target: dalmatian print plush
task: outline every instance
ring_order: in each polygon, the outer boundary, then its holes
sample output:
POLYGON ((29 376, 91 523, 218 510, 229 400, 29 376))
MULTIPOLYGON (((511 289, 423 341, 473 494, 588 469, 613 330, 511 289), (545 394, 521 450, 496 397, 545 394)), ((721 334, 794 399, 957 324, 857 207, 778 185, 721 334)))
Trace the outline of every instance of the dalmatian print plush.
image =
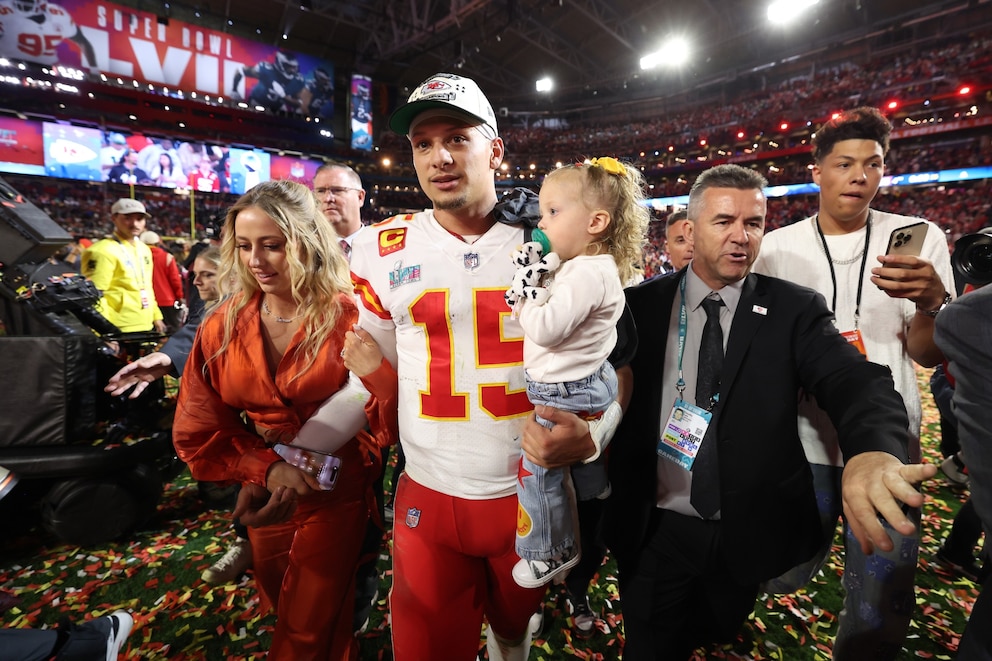
POLYGON ((543 251, 540 242, 536 241, 531 241, 523 244, 513 253, 512 258, 513 262, 518 268, 532 265, 540 261, 543 255, 543 251))
POLYGON ((542 284, 547 284, 546 277, 558 269, 561 263, 560 257, 554 251, 543 256, 543 250, 539 242, 534 241, 523 244, 512 256, 514 263, 519 267, 512 280, 511 286, 505 294, 505 299, 510 307, 516 312, 520 304, 526 300, 531 301, 538 305, 543 305, 549 297, 549 289, 542 284))

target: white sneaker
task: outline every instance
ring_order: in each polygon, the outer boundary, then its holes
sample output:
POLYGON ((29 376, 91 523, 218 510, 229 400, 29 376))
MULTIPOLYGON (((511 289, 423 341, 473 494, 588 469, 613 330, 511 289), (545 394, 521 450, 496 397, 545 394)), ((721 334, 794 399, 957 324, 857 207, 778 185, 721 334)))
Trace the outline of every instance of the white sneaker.
POLYGON ((940 466, 941 470, 947 478, 953 485, 965 487, 969 486, 969 478, 966 465, 962 460, 959 453, 956 453, 943 460, 940 466))
POLYGON ((543 605, 531 617, 528 626, 528 630, 531 637, 537 637, 543 629, 544 619, 544 610, 543 605))
POLYGON ((587 637, 592 634, 597 618, 591 609, 587 594, 579 598, 575 598, 569 593, 566 598, 567 610, 573 621, 573 632, 580 637, 587 637))
POLYGON ((79 624, 67 623, 66 627, 59 626, 66 634, 64 641, 58 650, 55 658, 82 659, 116 661, 123 646, 133 627, 134 621, 132 615, 124 610, 117 610, 111 614, 79 624))
POLYGON ((124 610, 119 610, 106 617, 110 620, 110 630, 107 636, 107 640, 106 661, 115 661, 118 657, 121 648, 132 630, 134 622, 133 618, 130 613, 124 610))
POLYGON ((573 548, 565 550, 559 558, 547 560, 530 560, 520 559, 513 568, 512 573, 515 582, 522 587, 529 588, 536 588, 547 584, 557 579, 563 580, 568 571, 578 563, 581 556, 579 552, 573 548))
POLYGON ((220 559, 202 572, 201 579, 211 585, 216 585, 233 582, 252 566, 253 559, 251 546, 248 539, 237 538, 220 559))
POLYGON ((510 644, 505 641, 499 640, 498 636, 493 632, 491 627, 488 627, 486 645, 487 650, 490 661, 526 661, 528 660, 532 642, 532 635, 529 629, 525 635, 523 640, 516 644, 510 644))

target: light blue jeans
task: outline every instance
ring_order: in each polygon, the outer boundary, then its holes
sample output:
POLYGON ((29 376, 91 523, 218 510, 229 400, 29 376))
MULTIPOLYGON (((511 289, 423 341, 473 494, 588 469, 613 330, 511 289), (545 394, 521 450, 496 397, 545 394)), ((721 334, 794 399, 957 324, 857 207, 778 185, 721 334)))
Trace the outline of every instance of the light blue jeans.
MULTIPOLYGON (((528 526, 517 526, 516 551, 521 558, 532 560, 548 560, 561 555, 564 550, 575 548, 575 510, 566 481, 570 472, 569 468, 548 469, 533 463, 522 455, 517 488, 519 506, 530 519, 528 526)), ((576 413, 593 415, 602 412, 616 399, 618 387, 616 374, 610 362, 604 362, 603 366, 594 374, 581 380, 570 382, 546 384, 527 379, 528 396, 533 405, 542 404, 576 413)), ((604 493, 609 485, 603 456, 594 462, 572 466, 571 473, 578 499, 590 500, 604 493)), ((538 416, 536 421, 548 428, 553 427, 553 423, 538 416)))
MULTIPOLYGON (((897 658, 904 644, 915 602, 914 586, 919 546, 920 509, 906 508, 907 517, 916 525, 917 532, 909 536, 902 535, 880 518, 880 522, 894 542, 893 551, 886 552, 876 549, 872 555, 865 555, 845 520, 844 525, 845 560, 842 581, 845 591, 844 607, 839 617, 839 628, 831 657, 837 661, 863 660, 880 661, 897 658)), ((763 585, 764 592, 776 594, 791 593, 805 586, 822 568, 831 550, 838 518, 842 517, 841 479, 843 468, 811 463, 814 484, 825 544, 812 559, 763 585)))

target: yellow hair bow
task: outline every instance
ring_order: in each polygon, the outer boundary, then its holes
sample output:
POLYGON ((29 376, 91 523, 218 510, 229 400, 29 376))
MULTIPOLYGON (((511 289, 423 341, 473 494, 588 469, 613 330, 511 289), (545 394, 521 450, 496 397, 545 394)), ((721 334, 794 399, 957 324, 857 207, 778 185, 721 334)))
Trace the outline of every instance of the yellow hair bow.
POLYGON ((626 176, 626 167, 616 159, 611 157, 598 157, 590 160, 590 165, 600 167, 607 171, 608 173, 619 176, 626 176))

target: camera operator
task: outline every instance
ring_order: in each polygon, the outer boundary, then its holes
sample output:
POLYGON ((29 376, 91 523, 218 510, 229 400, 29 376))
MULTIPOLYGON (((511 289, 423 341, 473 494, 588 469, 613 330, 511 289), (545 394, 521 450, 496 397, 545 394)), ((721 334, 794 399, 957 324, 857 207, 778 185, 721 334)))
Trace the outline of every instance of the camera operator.
MULTIPOLYGON (((126 365, 110 378, 104 390, 116 397, 133 388, 128 397, 132 399, 137 398, 149 384, 167 374, 177 377, 181 377, 197 329, 202 319, 203 309, 202 304, 181 328, 157 351, 144 356, 126 365)), ((213 303, 220 299, 216 283, 216 275, 219 267, 220 253, 216 247, 210 247, 197 255, 193 263, 196 275, 194 284, 202 301, 213 303)))
POLYGON ((151 251, 139 238, 150 216, 141 202, 128 198, 121 198, 111 206, 111 218, 114 225, 114 234, 95 243, 82 254, 82 272, 103 294, 96 306, 97 311, 122 332, 145 332, 154 330, 159 333, 165 333, 165 324, 155 299, 153 287, 153 261, 151 251))
MULTIPOLYGON (((949 370, 956 380, 952 402, 958 425, 959 438, 970 476, 971 499, 986 531, 986 540, 992 529, 992 429, 992 389, 988 386, 992 378, 992 287, 983 286, 992 281, 992 230, 988 227, 980 233, 963 237, 956 243, 952 263, 957 274, 968 284, 982 288, 965 295, 945 308, 936 319, 935 340, 948 362, 949 370)), ((986 575, 979 597, 974 606, 958 650, 958 661, 989 659, 992 645, 992 578, 986 575)), ((984 552, 988 563, 989 550, 987 544, 984 552)))

